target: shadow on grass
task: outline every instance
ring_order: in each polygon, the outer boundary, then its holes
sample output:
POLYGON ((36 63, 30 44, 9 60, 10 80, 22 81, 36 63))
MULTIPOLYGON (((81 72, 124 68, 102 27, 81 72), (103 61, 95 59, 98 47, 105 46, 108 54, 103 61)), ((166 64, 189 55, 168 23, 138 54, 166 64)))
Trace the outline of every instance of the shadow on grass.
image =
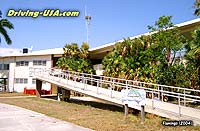
MULTIPOLYGON (((90 106, 95 108, 99 108, 100 109, 113 111, 124 112, 124 109, 121 107, 115 105, 103 103, 99 102, 89 101, 80 100, 71 98, 70 99, 68 103, 72 103, 80 105, 90 106)), ((42 96, 42 98, 46 98, 50 99, 57 100, 57 96, 42 96)))
MULTIPOLYGON (((67 103, 71 103, 75 104, 88 106, 104 110, 115 111, 120 112, 124 112, 124 107, 121 107, 116 105, 110 104, 92 101, 87 101, 81 100, 70 98, 69 102, 67 103)), ((133 114, 138 116, 139 114, 140 116, 140 111, 135 109, 130 109, 129 112, 129 114, 133 114)), ((50 99, 57 100, 57 96, 44 96, 41 98, 46 98, 50 99)))
POLYGON ((81 105, 90 106, 96 108, 102 109, 104 110, 115 111, 122 112, 125 110, 123 108, 118 106, 104 103, 97 102, 91 101, 87 101, 74 99, 70 99, 69 103, 73 103, 81 105))

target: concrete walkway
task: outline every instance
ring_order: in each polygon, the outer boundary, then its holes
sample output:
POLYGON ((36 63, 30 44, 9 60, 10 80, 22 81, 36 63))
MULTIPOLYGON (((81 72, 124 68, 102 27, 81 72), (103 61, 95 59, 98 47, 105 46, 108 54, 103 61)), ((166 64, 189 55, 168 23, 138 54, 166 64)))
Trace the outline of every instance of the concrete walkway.
POLYGON ((53 118, 47 116, 43 114, 32 111, 19 107, 11 105, 5 104, 0 103, 0 131, 91 131, 91 129, 84 128, 70 123, 53 118))

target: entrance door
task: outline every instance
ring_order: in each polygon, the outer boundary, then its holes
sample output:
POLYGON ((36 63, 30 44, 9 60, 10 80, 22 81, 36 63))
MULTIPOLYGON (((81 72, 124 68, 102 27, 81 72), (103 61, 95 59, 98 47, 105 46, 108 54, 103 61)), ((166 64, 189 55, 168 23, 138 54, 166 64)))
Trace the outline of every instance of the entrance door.
POLYGON ((7 89, 8 78, 0 78, 0 92, 5 92, 9 89, 7 89))

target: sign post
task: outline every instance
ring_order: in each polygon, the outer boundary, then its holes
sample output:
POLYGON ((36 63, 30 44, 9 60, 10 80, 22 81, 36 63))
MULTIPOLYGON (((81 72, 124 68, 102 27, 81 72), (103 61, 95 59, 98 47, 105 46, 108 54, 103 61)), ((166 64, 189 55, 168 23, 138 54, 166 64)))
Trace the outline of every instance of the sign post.
POLYGON ((143 124, 145 120, 145 114, 144 105, 141 105, 141 123, 143 124))
POLYGON ((146 94, 145 90, 141 89, 126 89, 121 91, 122 95, 122 102, 125 108, 125 113, 126 117, 128 114, 128 108, 134 108, 135 105, 140 105, 141 107, 141 122, 144 123, 145 117, 145 111, 144 107, 145 109, 146 99, 146 94))
POLYGON ((129 116, 128 115, 128 113, 129 109, 127 104, 125 104, 124 107, 125 113, 125 117, 129 116))

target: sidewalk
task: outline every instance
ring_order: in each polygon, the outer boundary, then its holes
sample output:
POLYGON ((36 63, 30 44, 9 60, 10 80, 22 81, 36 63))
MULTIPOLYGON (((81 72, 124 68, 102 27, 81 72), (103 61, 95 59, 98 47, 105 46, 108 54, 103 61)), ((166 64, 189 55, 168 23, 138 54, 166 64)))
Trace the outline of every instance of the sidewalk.
POLYGON ((11 105, 5 104, 0 103, 0 131, 91 131, 91 129, 89 129, 82 127, 63 121, 50 117, 47 116, 43 114, 32 111, 19 107, 11 105))

